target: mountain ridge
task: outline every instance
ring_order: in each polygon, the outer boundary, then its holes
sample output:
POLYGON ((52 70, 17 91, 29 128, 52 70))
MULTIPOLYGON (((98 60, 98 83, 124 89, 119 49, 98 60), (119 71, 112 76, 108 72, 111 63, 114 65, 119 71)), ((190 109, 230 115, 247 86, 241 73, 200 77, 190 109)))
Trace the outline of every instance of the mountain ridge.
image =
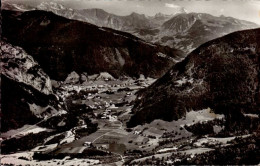
MULTIPOLYGON (((47 11, 51 11, 56 14, 71 19, 87 22, 102 27, 106 27, 122 31, 128 32, 149 42, 156 43, 174 48, 178 48, 186 53, 190 52, 200 45, 208 41, 238 30, 250 29, 259 27, 259 25, 251 22, 221 15, 219 17, 204 13, 189 13, 182 7, 174 10, 172 14, 168 15, 167 14, 157 13, 153 16, 146 16, 143 14, 139 14, 134 12, 125 16, 121 16, 107 12, 102 9, 76 9, 68 8, 60 4, 51 2, 51 3, 44 2, 34 8, 28 8, 28 10, 33 10, 38 9, 47 11)), ((17 10, 21 8, 16 6, 13 7, 17 10)))

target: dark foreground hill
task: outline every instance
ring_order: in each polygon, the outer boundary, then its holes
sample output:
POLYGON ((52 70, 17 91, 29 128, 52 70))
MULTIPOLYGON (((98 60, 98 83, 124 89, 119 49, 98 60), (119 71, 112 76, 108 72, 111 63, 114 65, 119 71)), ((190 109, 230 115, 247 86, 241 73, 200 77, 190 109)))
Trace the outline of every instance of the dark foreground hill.
POLYGON ((139 94, 136 100, 136 104, 133 110, 134 114, 128 124, 130 127, 147 122, 151 122, 155 119, 163 119, 168 121, 180 118, 185 115, 186 111, 203 109, 209 107, 218 113, 223 113, 229 117, 236 119, 243 115, 240 113, 254 113, 259 114, 260 110, 260 91, 259 87, 260 71, 260 29, 247 30, 236 32, 206 43, 201 46, 188 55, 186 59, 177 64, 162 77, 149 87, 141 92, 139 94))
POLYGON ((70 20, 52 13, 43 11, 37 11, 19 12, 3 10, 2 13, 3 22, 2 33, 3 39, 12 44, 23 47, 25 51, 32 55, 51 79, 60 80, 64 80, 68 74, 75 70, 77 73, 86 72, 92 74, 102 72, 108 72, 115 76, 125 75, 139 77, 140 73, 151 77, 160 77, 178 60, 183 56, 181 51, 167 47, 151 44, 144 41, 127 33, 105 28, 100 28, 91 24, 74 20, 70 20))

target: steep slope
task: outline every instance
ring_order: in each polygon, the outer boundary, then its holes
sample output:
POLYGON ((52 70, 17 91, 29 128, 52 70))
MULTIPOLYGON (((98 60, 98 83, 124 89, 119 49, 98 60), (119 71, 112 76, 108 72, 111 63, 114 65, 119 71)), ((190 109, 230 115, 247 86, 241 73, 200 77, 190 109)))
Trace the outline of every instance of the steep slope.
POLYGON ((8 11, 2 10, 3 24, 3 36, 8 42, 22 47, 37 60, 45 72, 53 79, 60 80, 64 80, 68 74, 75 70, 78 73, 86 72, 92 74, 103 72, 108 72, 114 76, 128 75, 137 77, 141 74, 152 77, 159 77, 165 73, 176 61, 180 60, 183 56, 182 52, 171 48, 148 43, 127 33, 105 28, 100 28, 85 22, 70 20, 56 15, 50 12, 40 11, 31 11, 23 13, 21 12, 8 11))
POLYGON ((151 122, 155 119, 163 119, 169 121, 180 118, 188 111, 202 109, 210 107, 217 113, 223 113, 230 117, 236 119, 243 113, 254 113, 259 114, 260 108, 260 91, 259 87, 260 61, 260 29, 255 29, 236 32, 206 43, 201 46, 188 55, 186 59, 176 65, 161 78, 145 90, 140 92, 136 100, 136 104, 133 110, 134 114, 128 124, 130 127, 147 122, 151 122))
POLYGON ((26 124, 31 124, 35 123, 40 119, 53 113, 57 112, 57 98, 53 95, 50 78, 41 70, 37 62, 34 61, 32 57, 25 52, 21 48, 10 45, 5 42, 1 41, 1 88, 2 110, 2 126, 1 131, 6 131, 10 129, 18 128, 26 124))

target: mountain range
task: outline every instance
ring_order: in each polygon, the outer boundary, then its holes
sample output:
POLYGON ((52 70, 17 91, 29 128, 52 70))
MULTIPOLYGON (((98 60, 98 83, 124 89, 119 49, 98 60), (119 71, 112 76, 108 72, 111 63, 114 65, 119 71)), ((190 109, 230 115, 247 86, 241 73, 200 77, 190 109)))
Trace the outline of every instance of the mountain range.
POLYGON ((255 28, 260 27, 254 23, 229 17, 222 16, 218 17, 203 13, 181 13, 164 22, 159 28, 149 30, 144 28, 144 29, 140 31, 136 31, 134 34, 139 37, 151 42, 169 46, 175 48, 182 50, 187 53, 191 52, 193 50, 202 44, 213 39, 217 38, 232 32, 240 30, 255 28), (144 30, 148 30, 147 33, 142 33, 146 31, 144 30))
POLYGON ((169 19, 175 15, 175 14, 185 12, 185 8, 175 9, 174 14, 168 15, 160 13, 155 14, 155 16, 145 16, 144 14, 140 14, 133 12, 131 14, 124 16, 120 16, 107 12, 102 9, 95 8, 91 9, 74 9, 66 7, 63 5, 53 2, 43 2, 35 7, 23 5, 7 3, 3 3, 3 9, 6 9, 20 11, 39 10, 50 11, 56 14, 67 18, 86 22, 102 27, 106 27, 118 30, 130 32, 134 31, 137 29, 148 28, 148 29, 157 27, 161 25, 165 21, 169 19))
POLYGON ((54 2, 44 2, 35 7, 13 4, 3 4, 3 9, 22 10, 41 10, 50 11, 58 15, 71 19, 73 19, 91 23, 100 27, 106 27, 130 33, 147 41, 160 44, 179 49, 187 53, 189 53, 200 45, 208 41, 235 31, 260 27, 258 25, 248 21, 240 20, 235 18, 222 16, 213 16, 209 14, 201 13, 189 13, 182 7, 174 9, 171 15, 169 15, 158 13, 153 16, 147 16, 143 14, 133 13, 126 16, 120 16, 106 12, 102 9, 81 9, 81 10, 69 8, 54 2))

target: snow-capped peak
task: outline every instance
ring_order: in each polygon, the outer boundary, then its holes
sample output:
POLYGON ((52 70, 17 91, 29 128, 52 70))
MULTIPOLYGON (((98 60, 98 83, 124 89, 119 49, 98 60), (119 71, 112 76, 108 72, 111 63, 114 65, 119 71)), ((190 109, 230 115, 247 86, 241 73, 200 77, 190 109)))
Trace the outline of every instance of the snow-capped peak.
POLYGON ((37 9, 46 10, 62 10, 66 9, 63 5, 53 2, 42 2, 41 4, 37 6, 37 9))
POLYGON ((6 2, 8 1, 3 1, 2 4, 1 8, 3 9, 10 10, 19 11, 26 12, 24 11, 34 10, 35 8, 21 4, 11 3, 6 2))

